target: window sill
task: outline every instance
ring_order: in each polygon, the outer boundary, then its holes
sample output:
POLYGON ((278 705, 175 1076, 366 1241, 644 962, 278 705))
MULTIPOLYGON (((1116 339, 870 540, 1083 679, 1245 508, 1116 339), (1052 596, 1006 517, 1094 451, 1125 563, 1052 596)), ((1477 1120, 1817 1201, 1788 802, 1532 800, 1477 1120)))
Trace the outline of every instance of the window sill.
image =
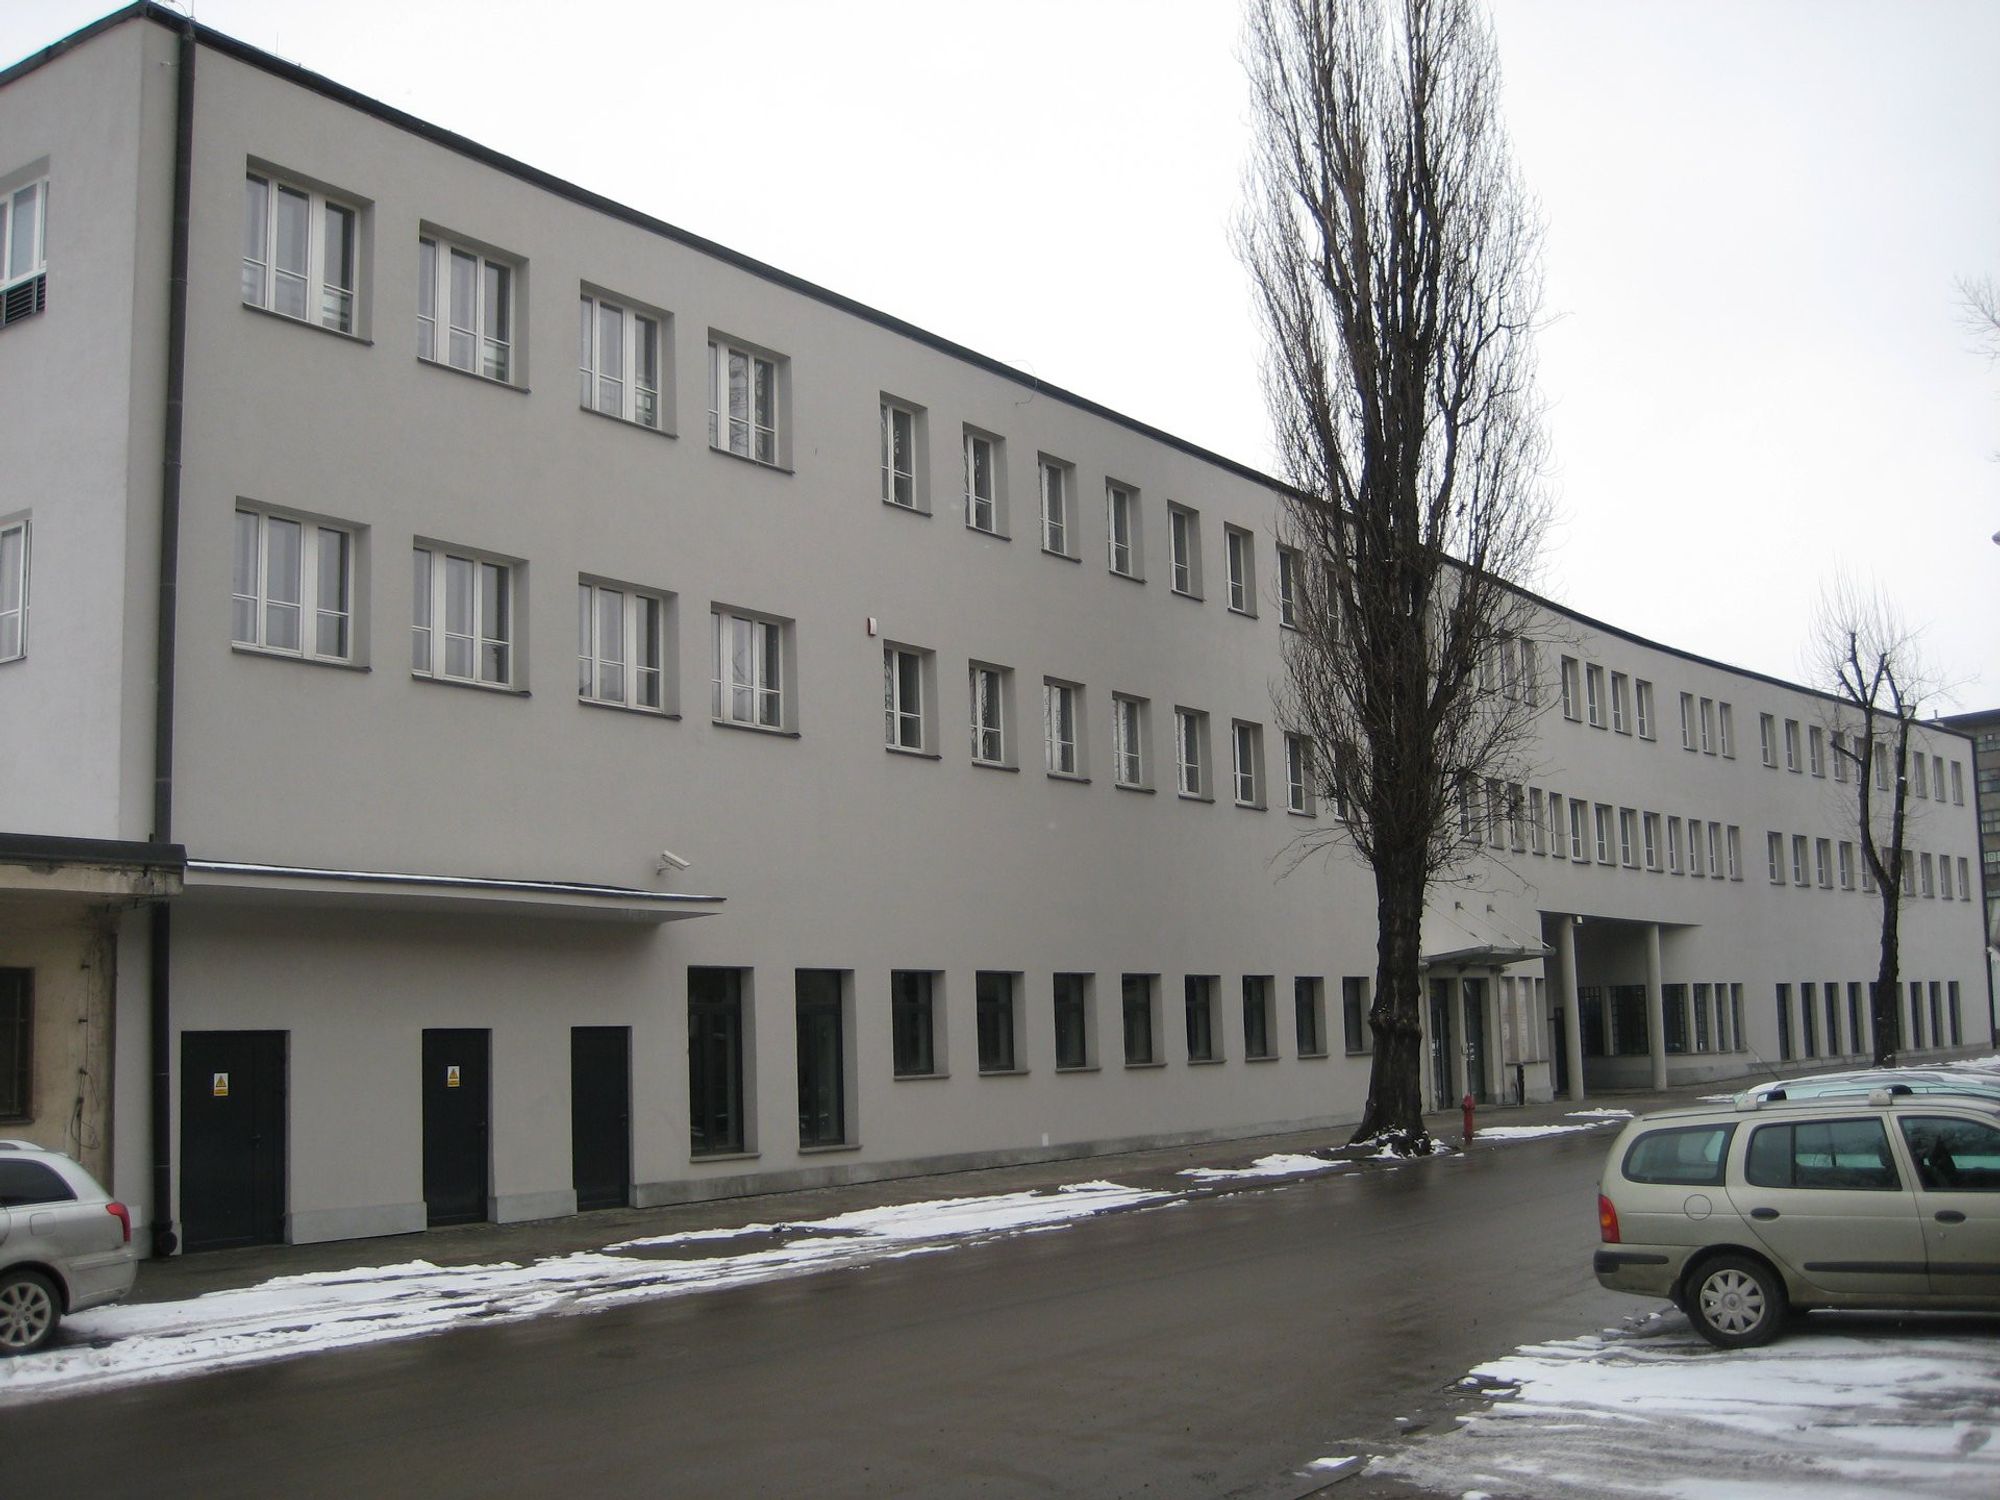
POLYGON ((243 642, 231 642, 231 650, 238 655, 274 661, 293 662, 309 666, 366 673, 372 669, 365 663, 270 649, 243 642))
POLYGON ((1046 779, 1078 785, 1089 785, 1091 781, 1089 777, 1081 774, 1052 771, 1046 771, 1046 779))
POLYGON ((1278 1054, 1246 1055, 1244 1062, 1251 1064, 1263 1064, 1274 1063, 1280 1060, 1278 1054))
POLYGON ((827 1144, 801 1145, 797 1150, 800 1156, 827 1154, 850 1153, 861 1151, 860 1142, 839 1142, 827 1144))
POLYGON ((931 752, 916 748, 891 745, 885 745, 885 753, 907 758, 934 761, 941 761, 941 755, 935 752, 931 752))
POLYGON ((417 355, 419 365, 473 381, 484 386, 507 390, 525 396, 531 394, 530 388, 484 375, 477 371, 464 369, 446 362, 417 355))
POLYGON ((1137 585, 1143 585, 1145 581, 1143 576, 1130 572, 1122 571, 1116 568, 1108 568, 1107 571, 1109 576, 1137 585))
POLYGON ((747 454, 740 454, 730 449, 718 446, 711 442, 708 450, 713 454, 719 455, 764 471, 775 472, 790 476, 795 472, 790 466, 775 462, 767 462, 747 454))
POLYGON ((470 690, 483 693, 524 698, 532 696, 528 689, 504 684, 495 684, 444 676, 412 670, 411 675, 412 680, 446 687, 470 690))
POLYGON ((1199 604, 1205 601, 1200 593, 1177 588, 1170 588, 1170 593, 1172 597, 1183 599, 1199 604))
POLYGON ((1177 793, 1178 800, 1212 804, 1214 800, 1213 797, 1203 794, 1182 791, 1177 793))
POLYGON ((691 1152, 689 1159, 692 1164, 750 1161, 760 1159, 761 1152, 752 1150, 738 1150, 695 1153, 691 1152))
POLYGON ((887 509, 928 520, 933 518, 932 513, 929 509, 914 503, 906 504, 885 497, 880 503, 887 509))
POLYGON ((1082 1065, 1059 1066, 1053 1070, 1058 1076, 1069 1075, 1087 1075, 1101 1072, 1101 1067, 1096 1064, 1080 1064, 1082 1065))
POLYGON ((654 709, 584 697, 579 697, 578 702, 580 707, 636 716, 656 720, 679 722, 682 716, 679 712, 661 709, 654 709))
POLYGON ((332 337, 346 343, 366 348, 373 347, 374 340, 360 335, 346 332, 302 318, 297 318, 275 310, 247 302, 239 304, 248 312, 292 326, 309 329, 332 337))
MULTIPOLYGON (((1343 1055, 1350 1058, 1364 1058, 1372 1056, 1372 1049, 1347 1049, 1343 1055)), ((1324 1056, 1328 1054, 1323 1053, 1317 1055, 1324 1056)))
POLYGON ((966 522, 964 529, 970 533, 1003 542, 1011 542, 1011 536, 996 529, 990 529, 978 526, 970 522, 966 522))
POLYGON ((1134 783, 1118 782, 1114 784, 1117 790, 1146 795, 1156 795, 1156 789, 1150 786, 1134 783))
POLYGON ((1127 1061, 1123 1066, 1128 1070, 1164 1069, 1167 1065, 1164 1060, 1148 1060, 1146 1061, 1127 1061))
POLYGON ((1082 560, 1079 556, 1045 546, 1042 549, 1042 554, 1060 560, 1080 565, 1082 560))
POLYGON ((667 439, 677 439, 677 434, 673 431, 662 427, 650 426, 635 419, 604 412, 594 407, 579 405, 579 411, 590 416, 609 422, 621 427, 667 439))
POLYGON ((1249 802, 1238 800, 1233 805, 1241 810, 1260 812, 1268 812, 1268 806, 1261 802, 1249 802))
POLYGON ((978 1076, 984 1078, 1006 1078, 1010 1077, 1023 1078, 1030 1075, 1030 1070, 1023 1067, 997 1069, 979 1068, 978 1076))
POLYGON ((893 1080, 898 1083, 907 1082, 921 1082, 948 1081, 951 1075, 947 1072, 938 1071, 923 1073, 893 1073, 893 1080))
MULTIPOLYGON (((1320 1060, 1328 1060, 1329 1052, 1323 1050, 1302 1051, 1297 1054, 1297 1059, 1301 1061, 1320 1060)), ((1369 1054, 1354 1054, 1350 1053, 1349 1056, 1360 1055, 1365 1056, 1369 1054)))
POLYGON ((1018 774, 1020 768, 1016 765, 999 762, 974 759, 970 763, 974 769, 1018 774))
POLYGON ((1188 1067, 1200 1067, 1221 1066, 1225 1064, 1228 1059, 1220 1057, 1209 1057, 1205 1058, 1188 1058, 1188 1067))
POLYGON ((802 737, 798 731, 777 727, 744 723, 728 719, 712 718, 710 722, 715 727, 767 737, 784 738, 796 740, 802 737))
POLYGON ((1249 608, 1242 608, 1232 605, 1227 608, 1229 613, 1238 617, 1253 621, 1259 618, 1257 611, 1249 608))
POLYGON ((1317 810, 1288 807, 1286 810, 1289 816, 1297 817, 1309 820, 1317 820, 1317 810))

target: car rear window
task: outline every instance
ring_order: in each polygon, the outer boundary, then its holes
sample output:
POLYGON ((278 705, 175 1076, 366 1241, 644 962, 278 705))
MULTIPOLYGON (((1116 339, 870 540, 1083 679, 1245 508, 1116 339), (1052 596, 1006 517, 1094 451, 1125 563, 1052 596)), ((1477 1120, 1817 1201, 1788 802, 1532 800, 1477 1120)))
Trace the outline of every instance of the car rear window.
POLYGON ((1830 1190, 1896 1190, 1902 1185, 1889 1153, 1886 1131, 1880 1118, 1761 1125, 1753 1131, 1745 1163, 1745 1178, 1752 1186, 1830 1190))
POLYGON ((1628 1149, 1620 1171, 1627 1180, 1640 1183, 1695 1186, 1720 1186, 1723 1182, 1724 1165, 1735 1125, 1731 1123, 1655 1130, 1640 1135, 1628 1149))
POLYGON ((0 1207, 13 1207, 51 1202, 74 1201, 75 1193, 59 1174, 42 1162, 0 1158, 0 1207))

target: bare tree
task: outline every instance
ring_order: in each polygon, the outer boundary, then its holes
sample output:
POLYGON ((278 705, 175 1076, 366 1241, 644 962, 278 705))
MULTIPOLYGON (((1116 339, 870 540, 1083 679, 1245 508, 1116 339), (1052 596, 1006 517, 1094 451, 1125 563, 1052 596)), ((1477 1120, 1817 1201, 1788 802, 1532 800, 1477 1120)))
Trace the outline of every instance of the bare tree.
POLYGON ((1546 517, 1531 339, 1539 295, 1539 225, 1512 166, 1500 121, 1496 45, 1473 0, 1252 0, 1244 45, 1257 135, 1239 241, 1267 338, 1266 394, 1289 483, 1282 539, 1295 550, 1296 631, 1287 635, 1280 715, 1319 748, 1318 781, 1340 816, 1326 837, 1347 843, 1374 871, 1378 929, 1371 1086, 1356 1140, 1384 1135, 1403 1149, 1428 1150, 1421 1116, 1420 932, 1428 889, 1467 860, 1470 801, 1488 778, 1512 781, 1534 709, 1534 656, 1516 648, 1531 611, 1509 582, 1527 582, 1546 517))
POLYGON ((1991 358, 2000 359, 2000 287, 1991 276, 1960 278, 1958 282, 1960 321, 1991 358))
POLYGON ((1907 859, 1908 783, 1911 730, 1921 710, 1942 688, 1921 655, 1917 636, 1879 593, 1863 591, 1845 579, 1836 579, 1822 594, 1815 611, 1811 647, 1816 684, 1840 700, 1831 738, 1831 754, 1852 769, 1855 800, 1852 815, 1865 867, 1872 877, 1880 904, 1878 973, 1873 986, 1873 1052, 1876 1066, 1891 1066, 1900 1047, 1899 926, 1907 859))

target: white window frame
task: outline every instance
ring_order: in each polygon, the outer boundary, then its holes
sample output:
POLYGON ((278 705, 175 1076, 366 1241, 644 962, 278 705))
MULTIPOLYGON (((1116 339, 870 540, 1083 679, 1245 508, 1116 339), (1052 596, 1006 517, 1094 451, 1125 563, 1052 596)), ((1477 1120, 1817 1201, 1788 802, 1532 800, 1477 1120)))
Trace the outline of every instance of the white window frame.
POLYGON ((1618 814, 1619 863, 1626 868, 1636 867, 1638 854, 1636 846, 1638 833, 1638 812, 1631 808, 1620 808, 1618 814))
POLYGON ((1784 721, 1783 734, 1784 765, 1787 772, 1798 773, 1802 770, 1800 748, 1799 721, 1788 719, 1784 721))
POLYGON ((1177 787, 1180 797, 1207 800, 1204 734, 1207 714, 1200 711, 1177 707, 1175 711, 1175 734, 1177 787))
POLYGON ((970 529, 993 535, 1001 534, 1000 479, 1001 440, 993 435, 968 427, 963 432, 965 524, 970 529))
POLYGON ((1822 837, 1814 840, 1814 871, 1817 885, 1825 889, 1832 889, 1833 883, 1832 840, 1822 837))
POLYGON ((1721 879, 1723 875, 1722 848, 1722 825, 1712 821, 1707 824, 1707 840, 1708 874, 1711 879, 1721 879))
POLYGON ((1561 695, 1561 711, 1565 718, 1574 721, 1580 721, 1581 674, 1578 659, 1564 655, 1560 660, 1559 672, 1561 695))
POLYGON ((1038 480, 1043 551, 1065 558, 1072 557, 1069 547, 1072 527, 1074 467, 1062 461, 1042 454, 1038 459, 1038 480))
POLYGON ((1301 556, 1296 549, 1281 545, 1277 551, 1277 575, 1279 623, 1282 628, 1298 629, 1298 583, 1301 576, 1301 556))
POLYGON ((1688 872, 1691 877, 1700 878, 1704 876, 1703 849, 1703 820, 1690 817, 1687 821, 1687 836, 1688 872))
POLYGON ((1781 886, 1785 884, 1784 865, 1785 854, 1784 834, 1770 830, 1767 834, 1767 854, 1768 876, 1770 884, 1781 886))
POLYGON ((1138 788, 1146 786, 1145 743, 1146 700, 1115 692, 1112 696, 1113 718, 1113 772, 1115 785, 1128 788, 1138 788))
POLYGON ((1168 529, 1170 568, 1170 587, 1176 595, 1200 599, 1199 512, 1172 502, 1168 507, 1168 529))
POLYGON ((1610 677, 1610 695, 1611 727, 1615 733, 1624 734, 1629 733, 1629 716, 1626 703, 1629 679, 1625 673, 1611 672, 1610 677))
POLYGON ((1839 881, 1839 888, 1843 890, 1853 890, 1855 882, 1855 845, 1852 841, 1842 840, 1838 843, 1837 858, 1839 881))
POLYGON ((1809 884, 1807 869, 1808 853, 1808 841, 1806 835, 1792 835, 1792 866, 1793 884, 1803 888, 1809 884))
POLYGON ((884 395, 880 403, 881 449, 881 498, 886 503, 906 510, 921 511, 923 507, 919 481, 921 412, 919 408, 884 395))
POLYGON ((715 723, 773 732, 786 732, 791 726, 791 697, 786 679, 790 666, 790 622, 716 605, 711 611, 714 625, 711 715, 715 723), (740 641, 749 648, 741 663, 731 647, 740 641))
POLYGON ((1596 863, 1606 865, 1611 864, 1612 833, 1614 809, 1607 804, 1594 804, 1594 847, 1596 863))
POLYGON ((1777 723, 1774 715, 1767 713, 1759 713, 1760 752, 1762 764, 1771 768, 1777 768, 1777 723))
POLYGON ((241 649, 328 663, 349 664, 355 660, 354 583, 358 557, 357 529, 319 518, 238 503, 232 532, 232 644, 241 649), (274 545, 282 527, 295 532, 295 547, 289 579, 274 580, 274 545), (336 549, 338 576, 332 583, 333 600, 324 598, 329 581, 322 574, 328 545, 336 549), (288 618, 292 621, 291 640, 277 623, 288 618), (327 645, 327 631, 333 632, 333 645, 327 645), (246 557, 246 521, 250 551, 246 557))
POLYGON ((1568 802, 1570 855, 1573 862, 1589 863, 1589 805, 1581 799, 1571 797, 1568 802))
MULTIPOLYGON (((1727 702, 1716 702, 1716 744, 1723 758, 1734 759, 1733 728, 1733 706, 1727 702)), ((1707 723, 1707 716, 1704 711, 1703 720, 1705 730, 1707 723)), ((1708 746, 1705 740, 1704 749, 1708 746)), ((1711 700, 1703 700, 1705 704, 1711 700)))
POLYGON ((1249 532, 1241 528, 1225 525, 1224 532, 1228 595, 1228 608, 1233 612, 1254 617, 1256 610, 1254 540, 1249 532))
POLYGON ((1244 721, 1232 721, 1232 769, 1235 804, 1240 807, 1261 809, 1265 806, 1261 726, 1244 721))
POLYGON ((42 311, 46 301, 46 243, 49 197, 49 178, 45 176, 18 184, 0 196, 0 326, 42 311), (32 241, 21 235, 18 227, 21 208, 25 199, 35 205, 32 241))
POLYGON ((885 748, 901 752, 924 753, 931 749, 927 709, 928 696, 925 685, 929 653, 909 646, 885 643, 883 651, 885 748))
POLYGON ((992 766, 1010 765, 1007 729, 1007 669, 975 660, 968 665, 968 718, 971 741, 971 758, 974 764, 992 766))
POLYGON ((511 690, 520 684, 518 591, 520 570, 516 561, 471 549, 419 540, 413 546, 412 674, 417 677, 511 690), (469 618, 456 615, 453 597, 464 597, 469 618), (463 667, 454 665, 454 647, 463 649, 463 667))
POLYGON ((1652 682, 1641 679, 1634 679, 1634 704, 1635 728, 1638 738, 1649 741, 1655 738, 1654 690, 1652 682))
POLYGON ((30 617, 30 526, 28 518, 23 517, 0 524, 0 662, 23 659, 27 653, 30 617))
POLYGON ((1114 481, 1106 481, 1106 527, 1108 568, 1113 574, 1136 580, 1141 579, 1138 521, 1138 490, 1114 481))
POLYGON ((1585 706, 1587 721, 1592 727, 1606 728, 1604 713, 1604 669, 1601 664, 1590 663, 1585 665, 1584 674, 1585 706))
POLYGON ((358 332, 361 208, 258 169, 246 169, 241 293, 244 304, 345 335, 358 332), (280 200, 303 204, 305 225, 302 263, 279 265, 280 200), (333 222, 344 222, 341 250, 346 262, 344 272, 329 271, 328 229, 333 222), (261 193, 260 223, 252 222, 252 197, 261 193))
POLYGON ((1680 844, 1682 833, 1680 816, 1668 815, 1665 820, 1665 832, 1666 866, 1668 873, 1679 875, 1682 869, 1680 844))
POLYGON ((708 341, 708 438, 710 448, 774 468, 784 463, 783 382, 788 362, 777 355, 712 332, 708 341), (741 370, 744 399, 740 414, 730 399, 736 388, 733 377, 741 370))
POLYGON ((1072 779, 1082 779, 1082 761, 1080 685, 1048 677, 1044 682, 1044 718, 1045 766, 1049 776, 1072 779))
POLYGON ((512 384, 516 367, 514 331, 520 324, 515 305, 516 264, 426 230, 420 234, 417 317, 419 358, 504 384, 512 384), (473 284, 469 296, 459 288, 452 270, 461 261, 471 264, 473 284))
POLYGON ((1305 736, 1294 733, 1285 733, 1284 744, 1287 791, 1287 811, 1308 817, 1316 815, 1316 797, 1313 782, 1313 743, 1305 736))
POLYGON ((673 712, 669 667, 671 595, 582 575, 578 582, 578 697, 583 702, 663 715, 673 712))
POLYGON ((579 290, 579 388, 581 408, 657 431, 664 430, 665 361, 669 347, 667 319, 662 314, 586 290, 579 290), (618 329, 618 348, 607 356, 607 331, 614 326, 618 329), (645 346, 649 334, 651 346, 650 370, 646 369, 645 346))
POLYGON ((1694 698, 1692 694, 1684 692, 1679 695, 1682 745, 1684 749, 1690 751, 1697 750, 1694 735, 1694 698))
POLYGON ((1660 868, 1660 815, 1651 811, 1641 814, 1641 827, 1644 869, 1657 872, 1660 868))

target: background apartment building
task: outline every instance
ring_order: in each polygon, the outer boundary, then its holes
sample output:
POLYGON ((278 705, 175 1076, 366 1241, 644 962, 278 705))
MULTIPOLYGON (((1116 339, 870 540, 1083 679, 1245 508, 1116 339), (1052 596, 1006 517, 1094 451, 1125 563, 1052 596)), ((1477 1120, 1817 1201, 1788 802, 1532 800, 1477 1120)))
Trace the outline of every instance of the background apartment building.
MULTIPOLYGON (((1343 855, 1296 860, 1299 837, 1335 819, 1271 699, 1302 561, 1280 549, 1274 480, 425 124, 166 12, 137 6, 0 76, 0 199, 11 206, 0 366, 23 433, 0 505, 0 716, 15 748, 0 793, 0 1024, 19 1036, 0 1085, 4 1129, 99 1152, 119 1194, 195 1246, 350 1237, 1353 1120, 1364 1095, 1373 883, 1343 855), (71 1002, 95 1018, 79 1053, 71 1002)), ((1427 915, 1433 1098, 1543 1096, 1860 1051, 1853 986, 1874 974, 1870 898, 1857 886, 1825 699, 1547 609, 1546 628, 1493 664, 1544 706, 1537 763, 1471 792, 1465 830, 1486 852, 1427 915)), ((1963 738, 1926 726, 1921 867, 1903 930, 1913 1041, 1927 1050, 1990 1040, 1963 738)))

